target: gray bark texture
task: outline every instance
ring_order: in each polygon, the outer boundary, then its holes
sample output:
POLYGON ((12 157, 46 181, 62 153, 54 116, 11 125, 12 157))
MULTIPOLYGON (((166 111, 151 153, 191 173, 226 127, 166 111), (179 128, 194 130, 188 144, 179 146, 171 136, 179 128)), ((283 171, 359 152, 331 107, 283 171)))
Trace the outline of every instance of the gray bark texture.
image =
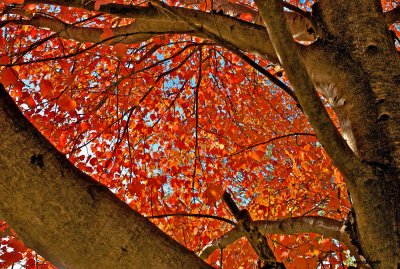
MULTIPOLYGON (((388 27, 400 17, 398 8, 385 16, 378 0, 317 0, 304 25, 293 15, 284 15, 280 0, 255 0, 263 23, 252 24, 221 14, 215 14, 183 8, 168 7, 169 15, 153 6, 145 7, 122 7, 116 4, 102 5, 99 11, 122 17, 135 18, 137 24, 113 29, 118 34, 141 32, 123 42, 140 42, 160 33, 173 31, 211 39, 223 46, 259 55, 283 66, 294 89, 294 93, 325 149, 345 178, 353 206, 347 229, 351 242, 373 269, 400 269, 400 59, 388 27), (337 131, 324 109, 316 92, 321 93, 333 108, 340 122, 341 134, 337 131), (287 36, 303 36, 305 41, 312 40, 307 31, 315 35, 312 44, 300 45, 287 36)), ((10 223, 27 245, 33 248, 60 267, 75 268, 210 268, 202 260, 164 234, 151 223, 117 199, 106 189, 78 170, 48 143, 21 114, 3 89, 0 96, 0 195, 0 217, 10 223)), ((76 27, 60 32, 60 36, 80 41, 99 42, 101 31, 76 27)), ((51 17, 36 16, 17 23, 49 28, 55 32, 65 27, 51 17)), ((28 2, 71 6, 94 10, 93 1, 86 5, 79 1, 41 0, 28 2)))

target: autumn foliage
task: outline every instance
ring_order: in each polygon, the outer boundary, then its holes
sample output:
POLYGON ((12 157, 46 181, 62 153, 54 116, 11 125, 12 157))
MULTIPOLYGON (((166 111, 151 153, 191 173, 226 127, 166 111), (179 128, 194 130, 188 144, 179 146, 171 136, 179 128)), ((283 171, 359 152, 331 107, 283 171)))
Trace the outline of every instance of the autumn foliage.
MULTIPOLYGON (((62 152, 80 169, 108 187, 122 200, 155 223, 164 231, 188 248, 198 253, 213 239, 232 229, 232 224, 208 217, 213 216, 234 220, 221 198, 226 189, 232 194, 239 206, 248 210, 254 220, 272 220, 304 216, 323 216, 344 221, 351 207, 342 177, 318 142, 304 114, 291 97, 233 53, 212 41, 183 34, 157 35, 142 42, 127 42, 129 36, 115 34, 111 29, 134 23, 134 19, 121 18, 82 9, 47 5, 27 5, 14 13, 9 4, 23 5, 22 1, 3 1, 1 20, 8 23, 2 25, 0 40, 1 81, 29 120, 62 152), (97 29, 101 35, 98 43, 82 42, 60 37, 60 33, 76 26, 97 29), (18 22, 42 15, 47 18, 55 18, 65 23, 65 28, 56 32, 18 22), (200 214, 200 217, 185 217, 185 214, 200 214), (180 216, 152 217, 170 214, 180 216)), ((268 235, 268 242, 278 260, 284 262, 287 268, 315 268, 323 264, 345 268, 354 261, 345 245, 336 240, 316 233, 286 235, 268 235)), ((0 267, 5 268, 17 263, 29 268, 51 268, 50 264, 25 247, 6 223, 0 223, 0 267)), ((221 251, 216 251, 206 260, 217 268, 223 262, 224 268, 257 268, 257 257, 246 239, 240 239, 221 251)), ((279 66, 249 53, 250 58, 288 85, 286 75, 279 66)), ((210 11, 211 1, 182 1, 168 1, 175 5, 210 11)), ((312 1, 291 1, 300 8, 309 11, 312 1)), ((239 20, 254 21, 250 13, 234 14, 239 20)), ((112 1, 96 0, 95 9, 112 1)), ((252 1, 231 1, 253 7, 252 1)), ((134 1, 129 3, 147 6, 146 2, 134 1)), ((392 8, 389 1, 383 3, 386 9, 392 8)), ((113 3, 127 4, 121 0, 113 3)))

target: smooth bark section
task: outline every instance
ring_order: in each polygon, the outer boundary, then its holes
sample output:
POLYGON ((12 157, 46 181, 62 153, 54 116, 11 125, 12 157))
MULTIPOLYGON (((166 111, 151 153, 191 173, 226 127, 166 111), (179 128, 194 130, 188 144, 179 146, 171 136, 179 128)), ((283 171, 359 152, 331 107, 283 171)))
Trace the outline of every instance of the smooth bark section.
POLYGON ((140 20, 133 22, 135 23, 109 29, 84 27, 68 24, 54 18, 40 14, 36 14, 32 17, 24 20, 10 20, 1 22, 3 25, 7 23, 14 23, 20 25, 29 25, 34 27, 48 29, 53 32, 57 33, 57 36, 66 39, 71 39, 80 42, 101 43, 104 30, 110 30, 115 37, 106 43, 113 45, 117 43, 130 44, 140 43, 158 35, 170 33, 179 34, 193 32, 192 29, 182 22, 164 23, 157 22, 155 23, 149 23, 148 21, 140 20))
POLYGON ((363 166, 336 128, 324 107, 316 91, 312 81, 301 59, 296 46, 291 35, 283 14, 283 7, 279 0, 254 0, 258 8, 261 16, 266 25, 268 33, 272 42, 279 59, 294 89, 302 107, 319 140, 333 161, 346 178, 348 183, 354 186, 354 179, 364 176, 363 166))
POLYGON ((219 249, 223 249, 228 246, 228 245, 233 243, 237 240, 243 237, 244 235, 237 226, 228 232, 221 236, 212 240, 202 249, 198 255, 199 255, 199 257, 205 260, 216 250, 219 249))
MULTIPOLYGON (((352 245, 351 240, 348 234, 345 230, 345 225, 343 221, 332 219, 326 217, 312 216, 304 216, 302 217, 296 217, 292 218, 268 221, 264 220, 254 221, 254 225, 258 227, 258 230, 266 236, 270 234, 283 234, 287 235, 301 233, 315 233, 323 235, 327 237, 336 239, 346 245, 351 252, 361 264, 366 261, 358 255, 356 247, 352 245)), ((199 255, 203 259, 207 259, 215 250, 224 248, 244 236, 244 235, 237 226, 225 234, 213 240, 203 248, 199 255)))
POLYGON ((43 137, 23 115, 1 85, 0 94, 0 195, 0 215, 12 226, 28 247, 32 248, 60 268, 140 268, 212 268, 193 253, 165 234, 153 224, 117 198, 108 189, 77 169, 43 137))

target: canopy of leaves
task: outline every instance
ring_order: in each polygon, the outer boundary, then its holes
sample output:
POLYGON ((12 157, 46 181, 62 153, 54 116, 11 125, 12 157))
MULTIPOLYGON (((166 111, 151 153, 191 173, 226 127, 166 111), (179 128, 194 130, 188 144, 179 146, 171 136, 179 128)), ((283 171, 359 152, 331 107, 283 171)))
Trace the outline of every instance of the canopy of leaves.
MULTIPOLYGON (((136 23, 134 19, 121 18, 82 9, 49 5, 24 5, 17 1, 5 1, 1 4, 3 25, 0 38, 1 81, 32 123, 80 169, 107 186, 121 199, 145 216, 201 214, 201 218, 172 216, 151 219, 163 230, 191 250, 198 252, 213 239, 229 231, 233 225, 207 216, 212 216, 233 219, 220 197, 228 189, 242 208, 247 208, 254 220, 272 220, 303 216, 324 216, 344 221, 350 209, 346 188, 341 177, 316 139, 303 113, 289 96, 233 53, 210 40, 202 39, 185 34, 156 34, 140 42, 130 42, 130 35, 118 35, 113 29, 136 23), (81 42, 63 37, 62 33, 73 27, 91 28, 101 38, 98 43, 81 42), (59 21, 65 26, 57 32, 21 23, 33 16, 41 16, 59 21), (16 13, 9 7, 20 7, 16 13)), ((316 268, 318 264, 329 264, 345 268, 350 259, 345 247, 337 241, 315 234, 298 234, 294 235, 270 235, 267 240, 279 261, 285 261, 287 268, 316 268)), ((0 267, 5 268, 19 262, 27 268, 47 268, 51 266, 25 247, 5 223, 1 223, 0 267)), ((221 257, 219 250, 207 259, 210 264, 227 268, 257 268, 257 258, 247 240, 239 240, 225 248, 221 257)), ((232 0, 227 2, 241 5, 243 9, 224 9, 224 1, 214 1, 218 11, 242 20, 255 21, 253 1, 246 0, 232 0)), ((250 58, 287 84, 287 80, 281 68, 265 59, 249 54, 250 58)), ((167 4, 207 11, 211 10, 213 4, 211 0, 187 1, 171 1, 167 4)), ((293 0, 291 4, 308 11, 313 2, 293 0)), ((118 0, 113 3, 147 6, 147 2, 118 0)), ((383 1, 384 9, 393 9, 393 1, 383 1)), ((112 1, 96 0, 96 8, 112 1)))

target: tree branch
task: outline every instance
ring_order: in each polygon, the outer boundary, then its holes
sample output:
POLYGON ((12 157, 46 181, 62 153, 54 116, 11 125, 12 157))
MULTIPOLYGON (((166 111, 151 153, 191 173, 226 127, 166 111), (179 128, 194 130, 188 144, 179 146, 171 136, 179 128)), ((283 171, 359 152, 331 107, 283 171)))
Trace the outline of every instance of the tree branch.
POLYGON ((269 246, 267 239, 261 232, 255 224, 247 210, 239 210, 239 209, 229 193, 226 190, 223 195, 223 200, 228 207, 238 223, 239 229, 242 233, 247 239, 259 257, 265 264, 269 268, 285 268, 284 264, 277 262, 273 252, 269 246))
POLYGON ((198 255, 198 256, 204 260, 206 260, 215 250, 219 249, 223 249, 232 243, 244 236, 244 235, 237 226, 228 232, 221 236, 213 240, 204 247, 198 255))
POLYGON ((316 91, 312 81, 299 55, 299 53, 288 28, 287 23, 283 15, 283 9, 281 1, 273 0, 255 0, 256 4, 259 8, 261 16, 266 25, 268 33, 282 65, 294 89, 302 107, 319 140, 335 164, 343 174, 347 181, 354 186, 355 180, 364 176, 364 166, 351 149, 338 131, 328 114, 323 104, 316 91))
MULTIPOLYGON (((257 226, 259 231, 265 235, 272 234, 283 234, 287 235, 301 233, 316 233, 327 237, 336 239, 345 244, 350 251, 351 255, 355 256, 357 261, 361 261, 363 265, 365 259, 358 255, 356 247, 352 245, 351 240, 345 229, 345 222, 325 217, 313 216, 304 216, 302 217, 298 217, 268 221, 264 220, 254 221, 253 223, 257 226)), ((224 248, 244 236, 245 236, 237 226, 225 234, 213 240, 203 248, 199 255, 202 259, 206 259, 216 250, 220 248, 224 248)))
MULTIPOLYGON (((109 29, 112 32, 113 36, 124 36, 110 41, 110 44, 114 44, 118 43, 129 44, 139 43, 147 40, 157 35, 168 33, 172 33, 176 34, 193 32, 193 30, 184 23, 148 23, 148 21, 138 20, 133 23, 128 25, 109 29)), ((66 39, 71 39, 80 42, 84 42, 97 43, 102 41, 101 35, 105 32, 103 28, 93 28, 77 26, 72 26, 57 19, 43 14, 37 13, 32 18, 24 20, 10 20, 2 22, 2 24, 13 23, 21 25, 28 25, 40 28, 46 28, 57 33, 59 37, 66 39)))
MULTIPOLYGON (((182 16, 190 17, 192 22, 212 33, 218 35, 225 40, 235 45, 242 50, 266 56, 271 60, 276 59, 276 55, 266 33, 265 28, 259 25, 240 20, 223 14, 215 14, 197 10, 170 6, 170 9, 182 16)), ((141 7, 132 5, 109 4, 102 5, 98 11, 123 18, 135 18, 138 24, 141 20, 142 25, 148 24, 149 29, 157 29, 154 31, 159 32, 164 28, 169 28, 168 32, 173 31, 171 28, 176 27, 181 27, 182 20, 174 16, 168 16, 153 6, 147 7, 141 7)), ((291 23, 294 36, 299 36, 297 39, 301 40, 300 36, 305 41, 310 41, 315 39, 307 33, 309 26, 308 20, 304 20, 302 16, 293 12, 287 12, 288 18, 291 22, 297 23, 291 23)), ((95 12, 94 1, 91 1, 84 5, 82 1, 70 1, 66 2, 61 0, 26 0, 25 4, 34 3, 49 4, 81 8, 95 12)), ((144 30, 148 32, 152 30, 144 30)))
MULTIPOLYGON (((262 56, 275 63, 280 63, 268 35, 265 27, 221 14, 208 13, 203 11, 176 7, 169 7, 179 14, 188 18, 195 25, 234 46, 240 51, 262 56)), ((194 31, 180 19, 174 16, 168 16, 153 6, 145 7, 133 6, 114 4, 107 4, 100 7, 99 11, 124 18, 134 18, 135 22, 130 26, 123 28, 115 28, 121 30, 129 28, 132 33, 132 41, 136 40, 141 41, 156 35, 163 34, 159 29, 164 29, 168 33, 172 34, 174 30, 176 31, 180 30, 184 33, 205 38, 211 38, 199 32, 194 31)), ((329 48, 324 43, 317 40, 313 44, 305 46, 298 44, 297 45, 306 66, 316 85, 325 85, 335 83, 339 80, 348 80, 349 74, 338 67, 336 53, 329 48)), ((310 23, 300 15, 294 12, 286 12, 285 14, 293 35, 297 40, 312 41, 316 37, 305 37, 308 33, 310 23)), ((94 11, 94 0, 83 5, 83 2, 76 0, 66 2, 61 0, 26 0, 25 4, 43 4, 64 5, 94 11)), ((80 34, 69 33, 70 39, 74 36, 80 40, 91 36, 90 29, 82 28, 80 34)), ((98 37, 101 33, 96 31, 93 35, 98 37)), ((262 68, 257 69, 257 66, 252 66, 262 73, 262 68)), ((356 85, 348 85, 348 87, 353 87, 356 85)))

